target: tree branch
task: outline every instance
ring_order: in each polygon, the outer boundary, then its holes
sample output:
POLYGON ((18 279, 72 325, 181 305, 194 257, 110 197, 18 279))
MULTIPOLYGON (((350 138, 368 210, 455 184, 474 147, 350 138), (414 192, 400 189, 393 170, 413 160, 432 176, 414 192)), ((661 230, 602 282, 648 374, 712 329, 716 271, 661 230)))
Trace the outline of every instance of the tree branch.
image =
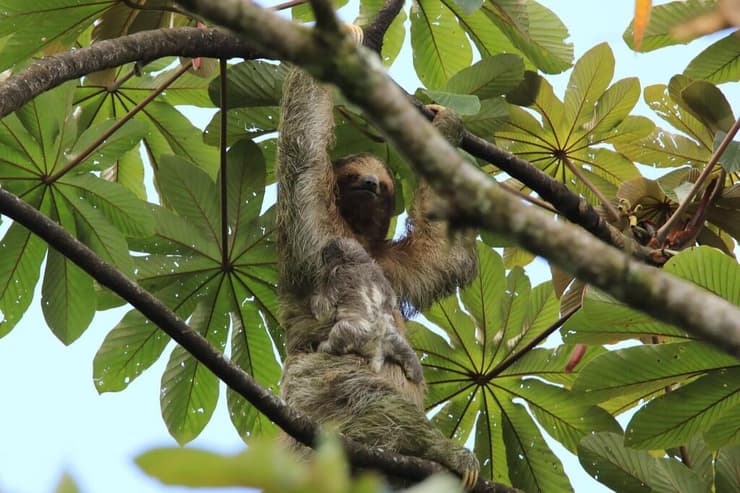
POLYGON ((67 81, 79 78, 90 73, 136 61, 147 62, 166 56, 205 57, 217 58, 224 57, 256 58, 262 56, 251 43, 222 29, 205 29, 182 27, 178 28, 144 31, 114 39, 101 41, 87 47, 45 57, 33 63, 0 84, 0 119, 16 110, 34 97, 67 81))
POLYGON ((393 21, 401 10, 404 0, 387 0, 376 16, 374 20, 370 25, 363 27, 364 37, 364 45, 377 53, 381 53, 385 34, 393 21))
POLYGON ((726 352, 740 357, 740 308, 688 282, 630 259, 624 252, 595 239, 574 225, 553 220, 543 212, 523 205, 473 165, 464 160, 414 107, 400 89, 387 76, 377 56, 345 39, 331 47, 321 42, 321 32, 306 38, 306 45, 288 46, 288 34, 299 29, 290 22, 260 8, 247 0, 180 0, 181 4, 216 22, 249 36, 259 46, 269 45, 274 52, 299 64, 321 80, 336 84, 349 100, 361 107, 419 173, 426 178, 436 191, 447 198, 461 220, 501 234, 534 253, 545 257, 558 267, 603 290, 619 300, 660 320, 677 326, 698 337, 709 341, 726 352))

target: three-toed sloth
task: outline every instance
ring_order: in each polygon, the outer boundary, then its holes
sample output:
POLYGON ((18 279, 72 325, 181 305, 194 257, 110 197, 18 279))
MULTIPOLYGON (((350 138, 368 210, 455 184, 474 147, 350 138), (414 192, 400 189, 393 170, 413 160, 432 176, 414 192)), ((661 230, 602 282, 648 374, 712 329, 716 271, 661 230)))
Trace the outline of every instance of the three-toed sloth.
MULTIPOLYGON (((449 235, 447 223, 428 219, 435 196, 422 180, 410 209, 406 236, 396 241, 386 239, 394 205, 394 183, 384 162, 372 154, 357 154, 332 162, 327 151, 334 139, 332 90, 319 84, 307 73, 295 68, 284 82, 278 152, 278 247, 279 251, 281 322, 286 332, 286 357, 280 391, 287 403, 320 423, 332 422, 343 434, 366 445, 433 460, 460 474, 468 487, 476 481, 479 465, 475 455, 446 437, 427 418, 423 410, 424 384, 411 367, 420 363, 403 366, 409 355, 384 358, 379 369, 377 360, 341 348, 341 339, 331 335, 336 322, 344 317, 315 317, 316 294, 327 293, 322 284, 327 278, 326 246, 338 238, 352 238, 376 264, 370 271, 382 273, 382 281, 367 280, 382 292, 390 286, 395 311, 402 305, 423 309, 473 280, 478 268, 473 233, 449 235)), ((463 125, 454 113, 444 110, 438 112, 434 124, 457 146, 463 125)), ((350 292, 355 286, 336 286, 338 299, 350 292)), ((350 327, 356 331, 372 322, 369 318, 350 327)), ((401 337, 402 325, 396 334, 401 337)))

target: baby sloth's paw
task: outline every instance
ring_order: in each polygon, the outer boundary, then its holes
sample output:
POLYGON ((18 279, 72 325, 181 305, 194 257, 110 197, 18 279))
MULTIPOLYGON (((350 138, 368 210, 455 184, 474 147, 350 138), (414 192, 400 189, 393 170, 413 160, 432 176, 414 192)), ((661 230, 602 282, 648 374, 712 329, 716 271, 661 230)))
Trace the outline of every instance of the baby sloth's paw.
POLYGON ((404 362, 403 367, 404 373, 407 379, 413 382, 418 384, 423 382, 424 378, 422 366, 417 357, 404 362))
POLYGON ((455 451, 453 456, 450 459, 450 468, 461 476, 462 483, 466 490, 470 490, 476 485, 478 478, 480 466, 478 459, 474 453, 467 449, 461 447, 455 451))

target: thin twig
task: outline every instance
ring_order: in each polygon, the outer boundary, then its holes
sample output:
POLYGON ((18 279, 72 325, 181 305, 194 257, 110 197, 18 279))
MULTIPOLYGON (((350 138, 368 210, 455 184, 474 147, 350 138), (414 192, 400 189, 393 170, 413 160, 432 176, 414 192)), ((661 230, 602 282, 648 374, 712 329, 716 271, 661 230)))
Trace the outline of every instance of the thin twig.
POLYGON ((578 167, 573 164, 567 156, 563 156, 562 159, 567 168, 598 198, 604 208, 608 213, 613 221, 618 221, 620 217, 617 211, 606 196, 584 175, 578 167))
POLYGON ((656 236, 658 242, 661 246, 665 239, 690 206, 693 199, 701 188, 703 187, 705 182, 722 155, 734 138, 740 128, 740 119, 739 117, 725 136, 720 144, 711 156, 704 169, 685 198, 667 221, 659 229, 656 236))

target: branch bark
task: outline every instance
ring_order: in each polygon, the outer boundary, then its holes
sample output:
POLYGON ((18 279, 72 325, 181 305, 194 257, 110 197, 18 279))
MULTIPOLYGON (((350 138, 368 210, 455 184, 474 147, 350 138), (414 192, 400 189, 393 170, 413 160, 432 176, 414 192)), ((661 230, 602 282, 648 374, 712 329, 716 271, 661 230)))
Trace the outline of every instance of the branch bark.
POLYGON ((504 235, 536 254, 543 256, 565 271, 609 293, 617 299, 664 322, 673 324, 729 353, 740 357, 740 308, 688 282, 630 259, 625 252, 602 243, 573 225, 554 221, 541 211, 523 205, 458 154, 417 111, 404 94, 388 77, 376 56, 333 33, 313 32, 300 46, 288 45, 286 33, 299 30, 292 23, 260 8, 247 0, 181 0, 181 4, 212 20, 233 30, 246 34, 259 46, 269 45, 274 52, 300 65, 319 79, 336 84, 349 100, 361 107, 421 175, 425 177, 438 193, 447 198, 461 220, 504 235))

